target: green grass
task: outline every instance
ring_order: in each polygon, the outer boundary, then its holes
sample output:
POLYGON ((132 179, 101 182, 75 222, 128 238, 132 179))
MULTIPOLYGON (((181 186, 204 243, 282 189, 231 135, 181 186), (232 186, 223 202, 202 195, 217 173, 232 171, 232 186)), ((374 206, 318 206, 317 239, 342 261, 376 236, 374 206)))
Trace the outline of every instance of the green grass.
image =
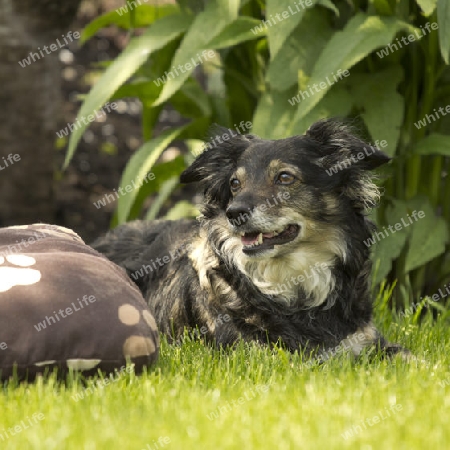
POLYGON ((450 445, 450 358, 447 351, 450 340, 448 314, 442 313, 435 322, 429 313, 418 325, 417 315, 395 318, 387 308, 385 294, 378 304, 376 323, 389 339, 410 349, 423 361, 409 363, 402 360, 384 361, 376 357, 370 362, 366 356, 355 362, 343 354, 320 365, 306 366, 300 355, 291 355, 280 349, 274 351, 252 345, 239 345, 234 351, 222 352, 206 347, 198 342, 184 342, 180 348, 162 343, 160 362, 145 375, 124 374, 117 377, 108 386, 98 387, 95 380, 88 380, 89 392, 80 381, 56 382, 53 376, 32 384, 11 383, 5 386, 0 397, 0 449, 18 449, 127 449, 145 450, 224 449, 365 449, 448 449, 450 445), (22 421, 30 427, 8 437, 4 435, 6 430, 20 425, 22 421), (73 395, 85 393, 85 399, 74 400, 73 395), (354 435, 345 437, 345 433, 353 429, 354 435), (210 416, 215 410, 217 417, 210 416))

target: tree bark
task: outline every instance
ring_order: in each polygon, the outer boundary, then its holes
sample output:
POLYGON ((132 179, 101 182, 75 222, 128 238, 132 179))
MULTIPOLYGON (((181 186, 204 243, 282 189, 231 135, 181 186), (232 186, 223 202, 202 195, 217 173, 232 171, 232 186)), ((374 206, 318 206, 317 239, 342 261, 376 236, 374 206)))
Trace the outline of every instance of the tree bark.
POLYGON ((55 134, 61 103, 61 70, 57 51, 40 55, 39 50, 56 42, 57 37, 62 42, 62 36, 73 19, 81 0, 0 0, 0 226, 38 222, 53 222, 55 207, 53 187, 55 134), (22 68, 19 62, 30 56, 30 51, 42 57, 22 68))

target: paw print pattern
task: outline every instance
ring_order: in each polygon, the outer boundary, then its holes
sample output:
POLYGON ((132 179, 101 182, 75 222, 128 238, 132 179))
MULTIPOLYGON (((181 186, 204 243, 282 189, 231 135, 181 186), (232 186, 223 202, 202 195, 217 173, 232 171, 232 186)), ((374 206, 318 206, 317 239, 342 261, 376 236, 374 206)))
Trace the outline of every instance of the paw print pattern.
POLYGON ((39 282, 41 278, 41 273, 39 270, 28 268, 36 264, 36 260, 32 257, 24 255, 16 254, 17 255, 0 256, 0 292, 5 292, 16 286, 22 286, 31 285, 39 282), (15 267, 8 266, 4 266, 5 261, 11 264, 15 267))

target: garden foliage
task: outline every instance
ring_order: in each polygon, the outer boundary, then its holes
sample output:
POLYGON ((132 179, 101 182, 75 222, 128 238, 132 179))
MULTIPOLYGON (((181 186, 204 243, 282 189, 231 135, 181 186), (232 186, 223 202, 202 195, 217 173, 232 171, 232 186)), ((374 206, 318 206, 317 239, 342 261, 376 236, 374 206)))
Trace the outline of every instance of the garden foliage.
MULTIPOLYGON (((178 186, 177 177, 191 160, 193 155, 157 165, 158 158, 173 140, 183 140, 194 155, 201 147, 211 124, 216 123, 232 128, 250 120, 253 134, 275 139, 304 133, 314 121, 327 117, 347 117, 358 126, 367 140, 373 143, 387 142, 383 150, 394 159, 382 175, 383 195, 375 220, 384 233, 372 247, 375 266, 374 283, 397 280, 397 300, 431 294, 450 281, 450 260, 446 252, 449 246, 450 201, 450 6, 447 0, 198 0, 151 5, 141 0, 127 2, 121 11, 112 11, 96 19, 84 29, 82 40, 90 39, 101 27, 113 25, 130 30, 130 40, 123 52, 109 64, 82 104, 78 116, 86 116, 109 100, 127 97, 138 97, 143 105, 142 127, 145 143, 131 158, 122 176, 121 187, 153 170, 156 176, 155 181, 119 198, 115 224, 141 216, 144 198, 159 191, 155 204, 147 213, 147 219, 156 217, 159 207, 178 186), (155 136, 154 130, 163 107, 168 105, 178 111, 186 124, 155 136), (406 226, 413 211, 424 211, 424 217, 406 226)), ((168 217, 195 215, 195 208, 185 202, 176 205, 168 217)), ((72 133, 66 158, 69 162, 84 131, 84 126, 72 133)))

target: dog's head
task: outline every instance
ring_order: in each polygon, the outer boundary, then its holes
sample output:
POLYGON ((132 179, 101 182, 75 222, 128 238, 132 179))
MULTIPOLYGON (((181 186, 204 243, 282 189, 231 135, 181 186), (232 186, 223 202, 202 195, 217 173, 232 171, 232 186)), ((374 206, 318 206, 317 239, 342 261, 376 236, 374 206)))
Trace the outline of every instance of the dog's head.
POLYGON ((206 223, 214 223, 208 230, 215 244, 233 254, 241 266, 274 259, 285 263, 277 266, 295 270, 306 265, 321 262, 331 263, 335 256, 345 260, 348 245, 343 232, 347 222, 358 216, 362 217, 365 208, 375 206, 379 197, 379 192, 370 175, 371 170, 390 160, 385 154, 354 136, 346 126, 333 120, 324 120, 312 125, 305 135, 278 140, 264 140, 251 135, 239 135, 231 130, 221 129, 209 146, 180 177, 183 183, 198 182, 204 188, 205 200, 203 214, 206 223))

